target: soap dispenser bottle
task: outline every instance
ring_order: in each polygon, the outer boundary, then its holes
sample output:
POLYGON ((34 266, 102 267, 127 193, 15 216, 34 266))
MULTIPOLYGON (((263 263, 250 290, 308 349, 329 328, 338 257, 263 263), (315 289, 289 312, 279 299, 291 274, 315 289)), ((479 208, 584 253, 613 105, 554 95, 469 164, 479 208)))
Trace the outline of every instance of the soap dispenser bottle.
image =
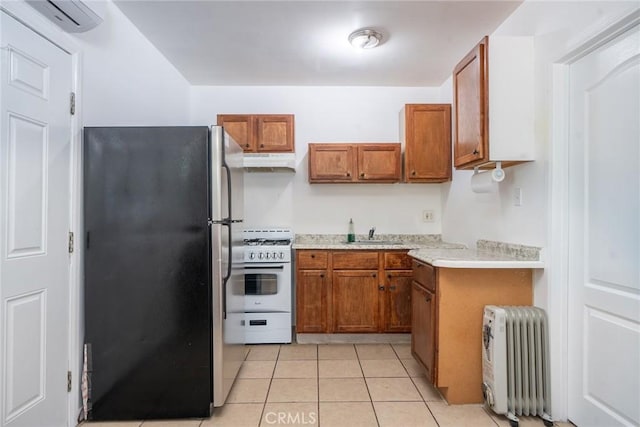
POLYGON ((355 235, 354 224, 352 219, 351 217, 348 226, 347 242, 355 242, 355 235))

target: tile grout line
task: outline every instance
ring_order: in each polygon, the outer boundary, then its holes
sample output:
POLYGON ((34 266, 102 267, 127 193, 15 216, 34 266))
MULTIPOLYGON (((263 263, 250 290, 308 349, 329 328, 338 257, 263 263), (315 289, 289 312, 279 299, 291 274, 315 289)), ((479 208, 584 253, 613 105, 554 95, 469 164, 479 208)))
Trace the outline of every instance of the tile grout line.
MULTIPOLYGON (((369 396, 371 407, 373 411, 374 417, 375 417, 377 426, 380 427, 380 423, 378 417, 378 415, 375 408, 371 394, 368 383, 367 378, 364 374, 364 370, 361 363, 360 356, 357 351, 357 346, 356 348, 356 353, 358 358, 358 362, 360 366, 361 371, 363 375, 363 379, 365 383, 365 387, 367 388, 367 392, 369 396)), ((392 350, 393 352, 393 347, 392 350)))
POLYGON ((320 427, 320 399, 319 378, 320 380, 319 373, 319 345, 316 345, 316 372, 317 374, 316 379, 317 399, 316 403, 317 417, 317 426, 320 427))
POLYGON ((263 407, 259 418, 257 427, 259 427, 262 423, 262 419, 263 419, 266 406, 274 376, 277 365, 278 362, 281 349, 281 345, 279 345, 278 350, 275 361, 271 376, 269 379, 269 383, 263 404, 263 407))

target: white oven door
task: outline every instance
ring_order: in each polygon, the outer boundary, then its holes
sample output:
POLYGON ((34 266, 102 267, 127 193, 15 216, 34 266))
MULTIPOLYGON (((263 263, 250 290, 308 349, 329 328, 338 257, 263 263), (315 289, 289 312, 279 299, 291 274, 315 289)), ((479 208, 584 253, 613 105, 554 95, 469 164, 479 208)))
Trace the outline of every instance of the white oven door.
POLYGON ((272 264, 245 264, 245 312, 291 312, 291 266, 287 263, 274 263, 272 264))

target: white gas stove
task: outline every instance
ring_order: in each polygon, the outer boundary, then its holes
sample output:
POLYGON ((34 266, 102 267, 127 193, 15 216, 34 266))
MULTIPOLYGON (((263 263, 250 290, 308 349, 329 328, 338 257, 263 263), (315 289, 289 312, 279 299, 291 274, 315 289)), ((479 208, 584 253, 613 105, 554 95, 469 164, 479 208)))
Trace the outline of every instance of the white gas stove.
POLYGON ((291 243, 294 236, 292 230, 284 227, 263 227, 244 230, 245 294, 245 321, 246 343, 290 343, 292 338, 292 280, 291 243))
POLYGON ((276 262, 291 262, 291 246, 293 237, 293 233, 290 229, 284 228, 262 228, 258 229, 248 229, 243 232, 245 251, 245 263, 276 262))

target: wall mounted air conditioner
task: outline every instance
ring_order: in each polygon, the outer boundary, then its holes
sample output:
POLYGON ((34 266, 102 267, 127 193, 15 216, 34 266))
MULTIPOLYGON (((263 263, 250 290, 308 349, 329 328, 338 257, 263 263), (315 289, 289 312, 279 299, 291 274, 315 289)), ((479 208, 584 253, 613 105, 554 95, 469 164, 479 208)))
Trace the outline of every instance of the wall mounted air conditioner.
POLYGON ((86 4, 79 0, 26 0, 27 3, 66 32, 73 33, 85 32, 97 26, 102 22, 102 18, 96 13, 86 4))

